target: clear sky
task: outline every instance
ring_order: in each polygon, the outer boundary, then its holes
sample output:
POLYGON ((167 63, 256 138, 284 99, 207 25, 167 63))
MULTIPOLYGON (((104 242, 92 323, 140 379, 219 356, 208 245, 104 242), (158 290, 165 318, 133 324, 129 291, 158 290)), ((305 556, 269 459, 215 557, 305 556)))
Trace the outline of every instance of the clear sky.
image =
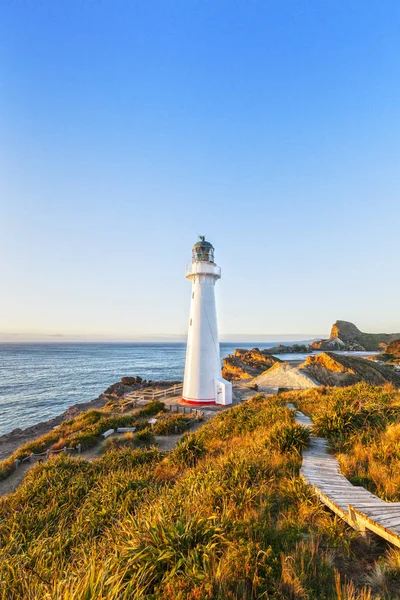
POLYGON ((400 3, 396 0, 2 0, 0 7, 0 334, 3 339, 136 338, 186 333, 191 289, 183 274, 198 234, 203 234, 214 244, 223 279, 216 285, 221 335, 326 334, 335 319, 352 320, 364 331, 400 331, 400 34, 400 3))

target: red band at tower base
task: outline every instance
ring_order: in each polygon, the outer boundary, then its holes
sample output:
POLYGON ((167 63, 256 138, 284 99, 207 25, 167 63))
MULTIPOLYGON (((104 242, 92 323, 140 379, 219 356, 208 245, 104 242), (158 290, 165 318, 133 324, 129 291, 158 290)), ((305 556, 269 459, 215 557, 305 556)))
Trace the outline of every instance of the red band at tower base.
POLYGON ((187 399, 182 397, 181 399, 183 403, 191 405, 216 405, 215 399, 209 400, 210 399, 204 400, 200 400, 202 399, 197 400, 193 399, 187 399))

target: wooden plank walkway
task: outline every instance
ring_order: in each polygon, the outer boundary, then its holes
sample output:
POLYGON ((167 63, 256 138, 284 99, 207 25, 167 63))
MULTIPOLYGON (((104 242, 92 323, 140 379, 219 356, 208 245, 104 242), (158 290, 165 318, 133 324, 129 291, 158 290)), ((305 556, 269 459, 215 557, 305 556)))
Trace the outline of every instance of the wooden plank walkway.
MULTIPOLYGON (((323 503, 355 529, 364 532, 369 530, 400 548, 400 502, 387 503, 362 487, 352 485, 348 479, 340 472, 340 467, 336 458, 327 452, 327 443, 325 439, 312 436, 309 448, 303 452, 303 463, 300 471, 302 476, 323 503)), ((287 404, 288 408, 296 411, 296 421, 307 427, 311 427, 312 423, 311 419, 296 409, 293 404, 287 404)))

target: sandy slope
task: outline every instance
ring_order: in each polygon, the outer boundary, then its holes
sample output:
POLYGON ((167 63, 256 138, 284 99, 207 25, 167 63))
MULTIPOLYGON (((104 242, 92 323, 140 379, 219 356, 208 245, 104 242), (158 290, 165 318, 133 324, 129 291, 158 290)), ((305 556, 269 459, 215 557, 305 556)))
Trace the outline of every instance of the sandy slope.
POLYGON ((305 388, 316 387, 320 384, 309 375, 303 372, 299 367, 291 365, 287 363, 278 363, 258 376, 251 380, 250 385, 254 385, 257 384, 260 391, 268 391, 274 388, 284 387, 291 388, 305 388))

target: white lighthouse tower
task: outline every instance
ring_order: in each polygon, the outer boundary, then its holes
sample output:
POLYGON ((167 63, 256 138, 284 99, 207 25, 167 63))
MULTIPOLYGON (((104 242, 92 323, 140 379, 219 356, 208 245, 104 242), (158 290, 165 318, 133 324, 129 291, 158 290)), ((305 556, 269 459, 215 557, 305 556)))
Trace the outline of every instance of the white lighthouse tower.
POLYGON ((182 398, 186 403, 197 404, 232 404, 232 384, 222 378, 215 298, 215 283, 221 276, 221 269, 214 263, 214 247, 201 236, 199 241, 193 246, 192 255, 192 264, 186 268, 186 278, 192 282, 192 293, 183 390, 182 398))

